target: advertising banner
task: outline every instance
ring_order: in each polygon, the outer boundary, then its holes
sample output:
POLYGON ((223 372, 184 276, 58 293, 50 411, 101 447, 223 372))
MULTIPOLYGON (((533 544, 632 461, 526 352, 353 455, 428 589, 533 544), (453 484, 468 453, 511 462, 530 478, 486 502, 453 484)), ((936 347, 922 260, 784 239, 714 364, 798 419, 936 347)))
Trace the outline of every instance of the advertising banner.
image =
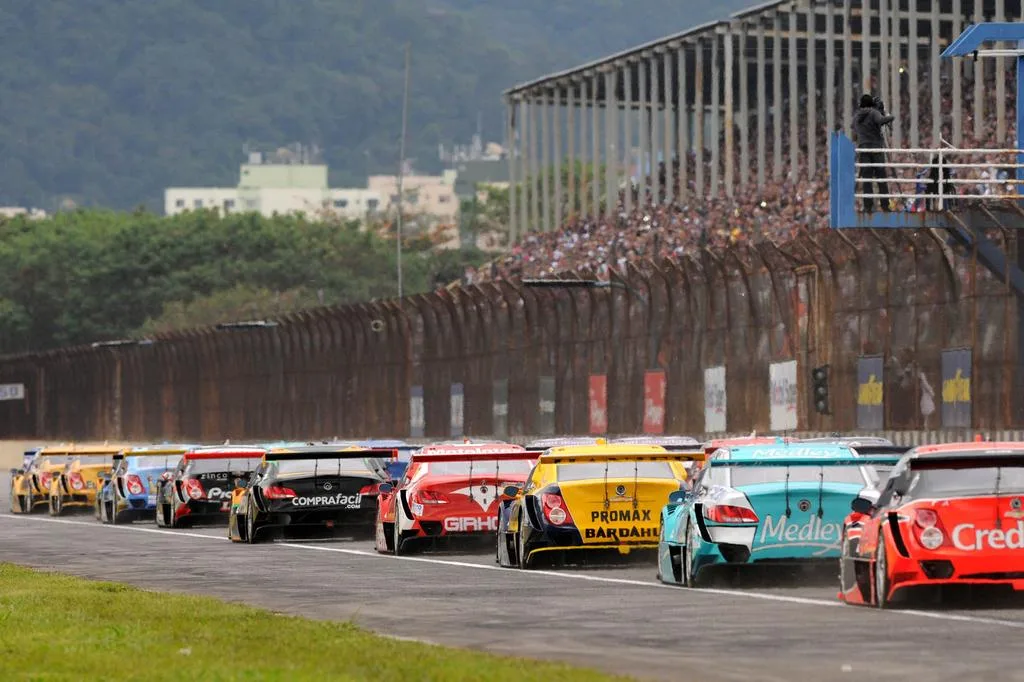
POLYGON ((456 438, 462 437, 464 433, 464 387, 462 383, 452 383, 450 390, 450 433, 451 437, 456 438))
POLYGON ((704 372, 705 432, 710 433, 725 432, 727 428, 726 368, 721 366, 706 368, 704 372))
POLYGON ((493 433, 495 437, 502 438, 507 437, 508 433, 508 379, 501 379, 493 381, 492 396, 492 415, 493 433))
POLYGON ((971 391, 972 349, 959 349, 943 350, 941 356, 942 386, 942 407, 941 414, 943 427, 957 427, 970 428, 971 422, 972 393, 971 391))
POLYGON ((790 431, 798 429, 797 392, 797 364, 795 360, 770 364, 769 371, 770 389, 770 430, 775 431, 790 431))
POLYGON ((422 386, 412 386, 410 389, 410 415, 409 436, 413 438, 422 438, 425 434, 424 390, 422 386))
POLYGON ((882 356, 863 356, 858 358, 857 365, 857 407, 856 422, 858 430, 882 430, 884 426, 884 389, 884 364, 882 356))
POLYGON ((591 375, 589 379, 588 402, 589 424, 589 432, 594 435, 606 434, 608 426, 607 403, 607 375, 591 375))
POLYGON ((644 397, 643 432, 647 434, 662 434, 665 430, 665 402, 666 376, 663 370, 646 371, 644 378, 644 397))

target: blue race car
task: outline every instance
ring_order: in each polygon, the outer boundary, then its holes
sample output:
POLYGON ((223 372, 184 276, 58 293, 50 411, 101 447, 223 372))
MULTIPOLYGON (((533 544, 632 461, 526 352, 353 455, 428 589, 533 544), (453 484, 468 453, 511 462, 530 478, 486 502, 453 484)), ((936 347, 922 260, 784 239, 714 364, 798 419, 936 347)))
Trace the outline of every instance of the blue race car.
POLYGON ((156 494, 159 480, 174 469, 185 452, 196 447, 192 445, 165 444, 130 448, 114 456, 112 472, 106 478, 96 498, 96 516, 103 523, 109 524, 130 522, 140 519, 153 519, 156 508, 156 494))
POLYGON ((421 448, 421 445, 416 445, 408 444, 400 440, 389 440, 385 439, 375 440, 371 439, 367 440, 359 441, 355 444, 359 446, 374 449, 395 449, 398 453, 398 459, 387 461, 387 473, 391 481, 399 481, 403 476, 408 466, 413 452, 421 448))
POLYGON ((717 565, 741 565, 765 562, 791 565, 839 558, 841 527, 853 501, 864 489, 878 489, 879 479, 873 465, 894 465, 899 456, 860 456, 844 443, 806 444, 779 439, 773 444, 733 446, 717 450, 694 476, 690 490, 673 492, 662 511, 658 558, 658 578, 665 583, 696 587, 705 568, 717 565))

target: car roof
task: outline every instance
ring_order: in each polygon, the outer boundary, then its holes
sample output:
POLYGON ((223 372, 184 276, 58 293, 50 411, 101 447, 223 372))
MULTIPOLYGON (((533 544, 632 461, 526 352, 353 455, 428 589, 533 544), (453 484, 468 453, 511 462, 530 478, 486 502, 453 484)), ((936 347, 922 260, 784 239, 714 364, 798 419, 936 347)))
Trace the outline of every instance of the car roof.
POLYGON ((806 444, 798 442, 792 443, 788 442, 778 443, 773 443, 736 446, 727 447, 728 459, 733 460, 754 460, 773 456, 784 457, 814 457, 819 458, 840 457, 849 458, 852 450, 848 444, 838 443, 820 443, 806 444))
POLYGON ((470 442, 463 442, 455 441, 451 442, 436 443, 423 446, 418 452, 425 454, 430 454, 443 452, 470 453, 476 452, 482 450, 508 452, 516 452, 521 451, 525 453, 526 449, 522 446, 498 441, 470 442))
POLYGON ((563 446, 550 449, 547 454, 561 456, 605 454, 652 454, 667 453, 666 449, 659 445, 637 444, 617 444, 600 443, 596 444, 563 446))
POLYGON ((554 447, 559 447, 579 445, 588 445, 597 443, 599 439, 595 437, 585 436, 559 436, 555 437, 545 438, 532 441, 526 444, 527 449, 535 450, 546 449, 554 447))
POLYGON ((186 452, 194 450, 202 446, 191 444, 161 444, 157 445, 133 446, 121 451, 125 457, 150 456, 171 455, 181 455, 186 452))
POLYGON ((1024 452, 1024 442, 1000 441, 994 442, 974 441, 972 442, 946 443, 919 446, 907 454, 910 459, 914 459, 934 454, 940 454, 961 452, 968 456, 997 456, 1001 454, 1007 454, 1008 450, 1017 453, 1024 452))
POLYGON ((644 444, 666 446, 671 446, 696 447, 700 445, 700 441, 690 436, 631 436, 616 438, 610 441, 613 444, 644 444))
POLYGON ((210 447, 201 447, 190 450, 183 455, 183 459, 189 461, 201 459, 211 459, 236 457, 240 458, 249 457, 261 457, 267 450, 261 447, 247 446, 212 446, 210 447))

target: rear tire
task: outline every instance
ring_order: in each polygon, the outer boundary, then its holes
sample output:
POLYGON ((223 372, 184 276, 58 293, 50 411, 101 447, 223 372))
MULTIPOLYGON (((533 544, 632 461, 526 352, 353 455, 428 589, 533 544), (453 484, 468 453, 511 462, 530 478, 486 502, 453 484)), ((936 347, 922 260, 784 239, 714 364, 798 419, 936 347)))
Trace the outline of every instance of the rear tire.
POLYGON ((58 488, 58 494, 55 496, 50 495, 49 502, 49 514, 55 517, 59 517, 63 511, 62 498, 58 488))
POLYGON ((879 538, 879 542, 876 551, 874 574, 875 606, 880 609, 885 609, 890 608, 889 592, 890 586, 885 545, 884 533, 880 533, 879 538))
POLYGON ((261 528, 257 526, 254 511, 251 505, 250 506, 245 517, 246 530, 245 539, 248 544, 257 544, 265 541, 265 535, 262 539, 259 534, 261 528))
POLYGON ((697 575, 693 574, 693 568, 691 558, 691 554, 698 538, 694 530, 694 525, 687 520, 686 545, 682 548, 681 555, 681 586, 694 588, 700 586, 700 581, 697 575))
POLYGON ((520 570, 529 570, 530 566, 530 560, 526 555, 522 535, 522 518, 520 518, 520 524, 515 536, 516 552, 516 564, 520 570))
POLYGON ((392 527, 392 553, 396 556, 400 556, 404 554, 403 549, 403 541, 397 517, 392 527))

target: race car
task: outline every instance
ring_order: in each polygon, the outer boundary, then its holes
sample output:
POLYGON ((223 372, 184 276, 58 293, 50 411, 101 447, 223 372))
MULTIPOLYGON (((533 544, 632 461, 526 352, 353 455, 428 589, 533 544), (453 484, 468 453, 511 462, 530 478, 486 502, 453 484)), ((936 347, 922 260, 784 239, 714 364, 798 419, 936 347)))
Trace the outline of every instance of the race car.
POLYGON ((580 550, 616 550, 623 555, 635 550, 657 548, 658 512, 672 493, 684 489, 686 479, 684 461, 702 459, 706 456, 699 446, 690 451, 669 451, 663 447, 652 445, 610 445, 600 439, 596 445, 555 447, 542 454, 522 489, 508 487, 501 492, 513 501, 499 515, 497 535, 497 562, 504 567, 529 568, 536 556, 544 553, 580 550))
POLYGON ((30 513, 35 510, 44 508, 49 496, 51 478, 65 466, 71 447, 62 445, 41 448, 34 456, 27 466, 20 469, 11 469, 10 495, 9 496, 11 514, 30 513))
POLYGON ((658 579, 669 584, 698 587, 710 566, 765 563, 791 565, 835 560, 840 554, 840 530, 851 501, 877 481, 870 467, 876 464, 896 463, 898 456, 859 456, 846 445, 825 443, 809 445, 780 438, 774 443, 722 447, 710 456, 687 492, 673 493, 661 514, 661 530, 658 542, 658 579))
POLYGON ((596 437, 582 436, 561 436, 541 439, 529 442, 525 446, 526 450, 532 452, 542 452, 554 447, 561 447, 575 445, 591 445, 596 443, 598 439, 596 437))
POLYGON ((75 446, 70 450, 64 467, 51 475, 48 499, 48 509, 51 516, 59 516, 70 510, 91 510, 95 507, 98 490, 102 486, 104 474, 109 474, 113 465, 113 457, 121 451, 121 446, 102 445, 98 446, 75 446))
MULTIPOLYGON (((912 446, 899 446, 894 444, 889 440, 881 437, 863 436, 843 436, 835 435, 830 437, 802 438, 798 442, 805 443, 839 443, 847 445, 852 448, 860 455, 901 455, 910 450, 912 446)), ((873 468, 879 475, 883 482, 888 476, 891 470, 891 466, 878 465, 873 468)))
POLYGON ((522 484, 533 465, 534 456, 519 445, 492 443, 462 443, 428 445, 413 453, 405 475, 396 486, 385 484, 380 487, 375 546, 378 552, 401 554, 427 540, 455 537, 486 537, 497 529, 499 491, 503 488, 522 484))
POLYGON ((900 458, 881 491, 867 491, 851 503, 852 513, 843 521, 839 600, 852 604, 864 604, 886 609, 917 588, 925 589, 950 584, 1009 585, 1016 590, 1024 590, 1024 442, 972 442, 919 446, 900 458))
POLYGON ((394 449, 371 449, 353 446, 310 445, 301 447, 274 449, 267 453, 246 484, 233 492, 227 535, 232 541, 254 543, 270 540, 273 536, 298 531, 370 537, 374 533, 379 485, 390 482, 386 465, 398 456, 394 449))
POLYGON ((158 481, 155 518, 157 526, 176 528, 199 523, 214 523, 227 521, 235 488, 243 487, 267 451, 262 447, 225 445, 190 449, 184 455, 168 477, 161 477, 158 481))
POLYGON ((25 470, 29 465, 37 453, 42 450, 41 446, 36 448, 28 449, 23 452, 23 460, 22 464, 20 468, 25 470))
POLYGON ((379 440, 371 439, 356 442, 357 446, 372 449, 383 449, 394 450, 398 453, 395 458, 387 460, 387 471, 390 481, 394 482, 401 480, 408 466, 412 453, 423 446, 409 444, 400 440, 379 440))
POLYGON ((96 499, 96 517, 103 523, 112 524, 152 518, 155 514, 159 479, 168 477, 184 453, 198 446, 164 444, 128 448, 115 455, 112 472, 105 479, 96 499))

